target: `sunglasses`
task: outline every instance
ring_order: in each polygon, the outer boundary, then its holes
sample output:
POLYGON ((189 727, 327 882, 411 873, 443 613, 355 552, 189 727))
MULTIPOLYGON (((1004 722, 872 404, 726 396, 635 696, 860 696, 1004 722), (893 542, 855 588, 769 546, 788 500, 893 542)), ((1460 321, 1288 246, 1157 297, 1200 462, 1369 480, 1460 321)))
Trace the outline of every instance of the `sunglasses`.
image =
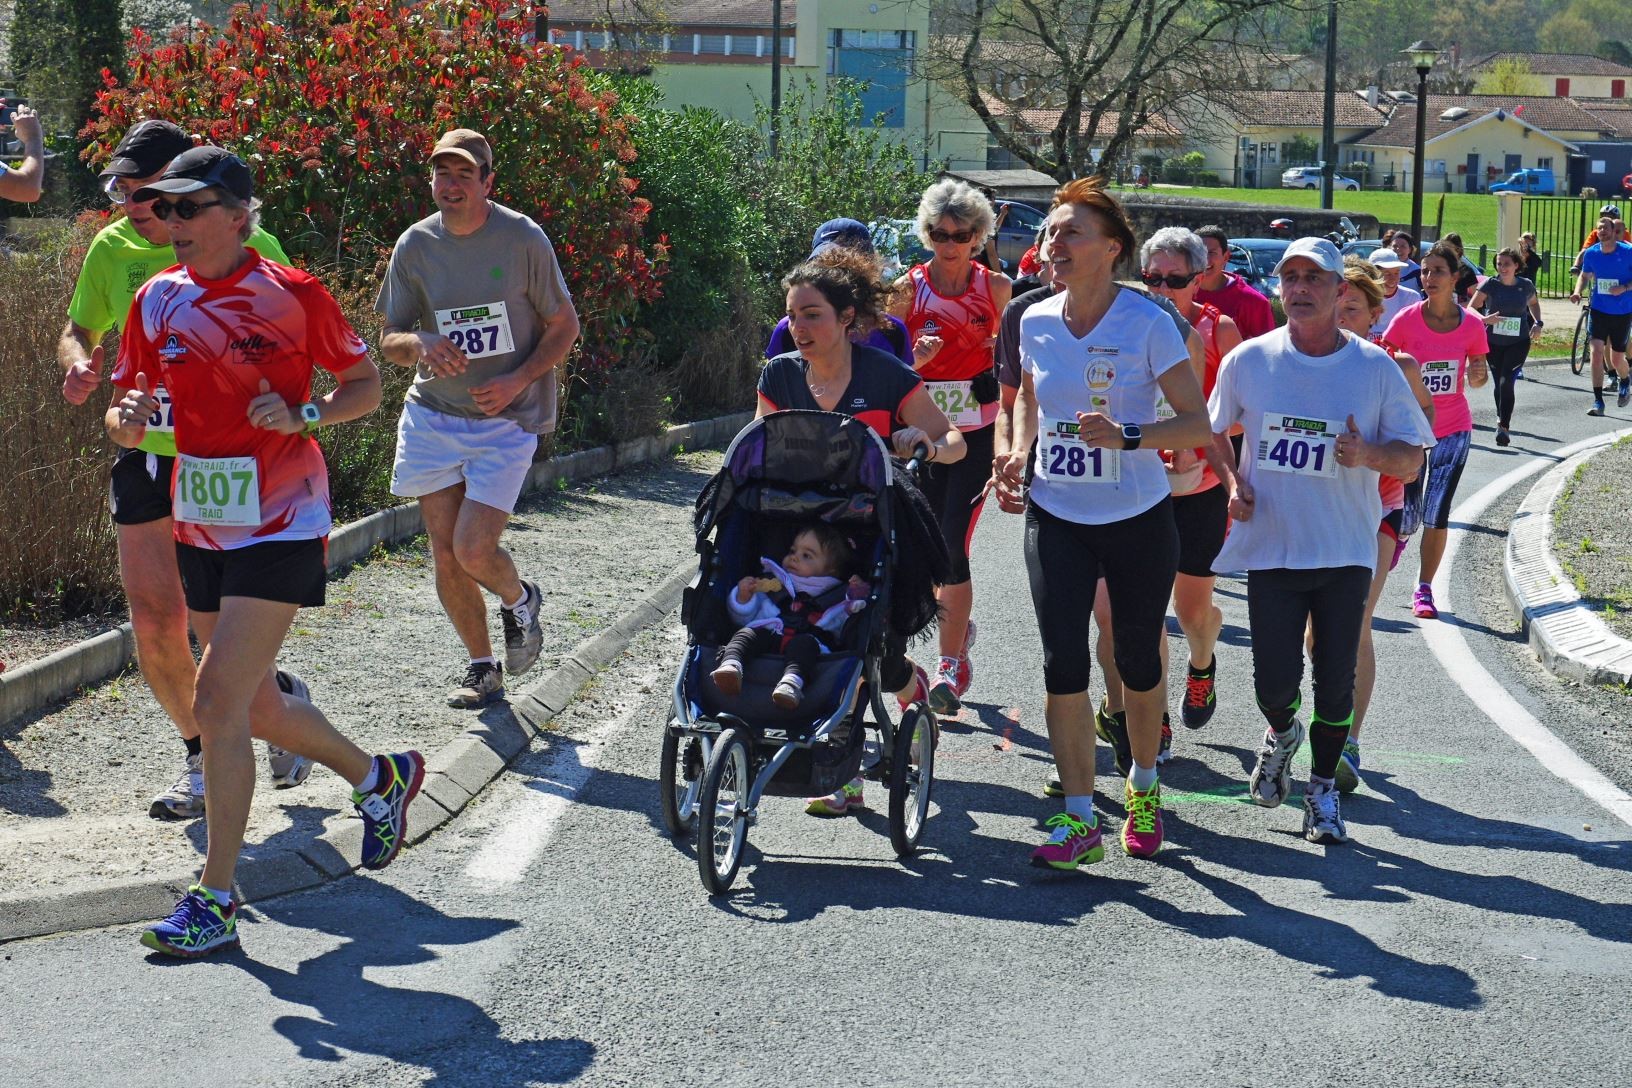
POLYGON ((1192 273, 1187 275, 1175 274, 1162 275, 1143 273, 1140 278, 1146 286, 1154 289, 1165 284, 1169 289, 1180 290, 1188 287, 1201 273, 1192 273))
POLYGON ((173 203, 161 200, 154 203, 153 212, 161 220, 168 220, 173 213, 182 220, 191 220, 202 210, 223 204, 221 200, 197 202, 185 198, 173 203))
POLYGON ((959 244, 965 244, 971 242, 975 236, 975 230, 969 229, 953 232, 949 232, 937 228, 929 231, 929 236, 932 242, 939 244, 950 242, 955 242, 959 244))
POLYGON ((109 176, 103 183, 103 191, 112 204, 123 206, 128 201, 130 196, 139 186, 132 184, 129 180, 119 176, 109 176))

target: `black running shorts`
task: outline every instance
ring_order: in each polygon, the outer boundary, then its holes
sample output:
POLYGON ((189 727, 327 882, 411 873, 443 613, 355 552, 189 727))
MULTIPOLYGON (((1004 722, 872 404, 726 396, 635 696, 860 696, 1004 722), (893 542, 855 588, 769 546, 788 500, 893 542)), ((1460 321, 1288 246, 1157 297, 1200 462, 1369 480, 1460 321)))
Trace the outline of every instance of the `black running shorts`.
POLYGON ((135 449, 127 449, 117 457, 111 470, 109 503, 113 522, 122 525, 137 525, 172 517, 171 485, 175 458, 148 453, 135 449))
POLYGON ((218 550, 177 543, 176 551, 188 609, 198 612, 216 613, 223 597, 243 597, 313 607, 324 605, 326 585, 326 537, 303 540, 271 541, 234 549, 218 550))

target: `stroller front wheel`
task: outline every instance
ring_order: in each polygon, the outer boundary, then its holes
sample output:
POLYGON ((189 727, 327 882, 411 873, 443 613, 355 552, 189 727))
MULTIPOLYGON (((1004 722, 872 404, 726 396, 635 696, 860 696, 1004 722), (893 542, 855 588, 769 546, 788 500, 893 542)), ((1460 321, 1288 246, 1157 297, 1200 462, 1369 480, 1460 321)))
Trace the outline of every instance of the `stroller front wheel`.
POLYGON ((660 805, 663 822, 670 835, 676 837, 690 833, 694 827, 704 767, 704 754, 696 737, 689 737, 682 755, 680 734, 672 727, 665 730, 660 759, 660 805))
POLYGON ((730 890, 741 863, 748 831, 748 815, 745 804, 751 785, 748 737, 740 727, 733 726, 722 731, 715 743, 704 773, 695 811, 697 829, 696 856, 703 884, 711 895, 725 894, 730 890))
POLYGON ((899 857, 909 857, 916 853, 928 813, 938 732, 938 724, 932 712, 921 704, 914 704, 904 715, 894 737, 889 778, 889 831, 892 844, 899 857))

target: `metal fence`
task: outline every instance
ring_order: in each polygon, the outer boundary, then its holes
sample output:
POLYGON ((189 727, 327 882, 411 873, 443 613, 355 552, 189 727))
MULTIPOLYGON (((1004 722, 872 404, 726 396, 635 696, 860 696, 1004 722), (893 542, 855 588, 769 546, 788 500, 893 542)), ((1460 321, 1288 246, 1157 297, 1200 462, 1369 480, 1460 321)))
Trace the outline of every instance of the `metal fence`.
POLYGON ((1570 268, 1596 224, 1597 211, 1604 201, 1599 198, 1526 196, 1521 200, 1521 230, 1533 233, 1544 262, 1536 284, 1539 293, 1546 298, 1564 298, 1570 294, 1575 280, 1570 268))

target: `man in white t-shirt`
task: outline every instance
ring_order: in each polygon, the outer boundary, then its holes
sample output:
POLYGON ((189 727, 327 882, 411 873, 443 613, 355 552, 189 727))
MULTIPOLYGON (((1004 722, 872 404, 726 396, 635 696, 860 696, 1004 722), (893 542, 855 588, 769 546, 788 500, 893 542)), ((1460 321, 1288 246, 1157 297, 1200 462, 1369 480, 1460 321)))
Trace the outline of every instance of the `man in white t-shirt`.
POLYGON ((1292 243, 1276 268, 1288 326, 1239 346, 1223 360, 1209 405, 1212 430, 1221 437, 1239 422, 1245 429, 1243 454, 1229 509, 1235 523, 1213 567, 1220 574, 1246 569, 1256 694, 1269 725, 1251 780, 1253 800, 1267 808, 1280 805, 1290 790, 1290 762, 1306 735, 1299 711, 1306 627, 1311 627, 1315 705, 1310 724, 1312 768, 1305 796, 1304 835, 1311 842, 1346 842, 1334 775, 1353 717, 1354 676, 1365 603, 1376 557, 1375 535, 1381 512, 1377 475, 1408 476, 1435 440, 1405 379, 1386 352, 1337 328, 1337 302, 1347 290, 1340 251, 1325 239, 1305 238, 1292 243))
POLYGON ((1408 263, 1390 248, 1381 246, 1366 258, 1383 276, 1384 288, 1383 313, 1371 329, 1372 336, 1380 336, 1395 316, 1410 306, 1423 300, 1421 292, 1400 285, 1401 276, 1408 263))

